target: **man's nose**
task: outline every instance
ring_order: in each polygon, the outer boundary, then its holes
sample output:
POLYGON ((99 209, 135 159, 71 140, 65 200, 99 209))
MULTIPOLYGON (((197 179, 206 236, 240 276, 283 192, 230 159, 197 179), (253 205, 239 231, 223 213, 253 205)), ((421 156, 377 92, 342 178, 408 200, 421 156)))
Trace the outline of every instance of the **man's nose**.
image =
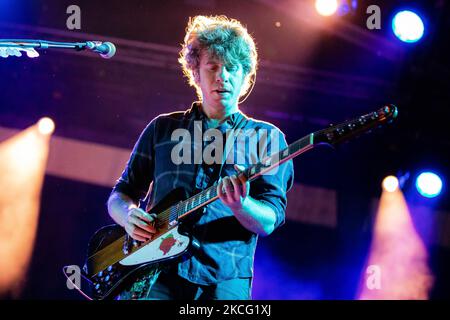
POLYGON ((219 82, 227 82, 229 78, 229 73, 225 66, 221 66, 223 67, 218 68, 218 70, 216 74, 216 81, 219 82))

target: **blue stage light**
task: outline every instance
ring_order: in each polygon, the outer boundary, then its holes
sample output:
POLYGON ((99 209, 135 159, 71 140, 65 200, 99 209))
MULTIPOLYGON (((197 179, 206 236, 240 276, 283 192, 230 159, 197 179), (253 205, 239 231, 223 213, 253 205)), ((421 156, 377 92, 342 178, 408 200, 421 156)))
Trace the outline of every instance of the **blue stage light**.
POLYGON ((406 10, 397 13, 394 17, 392 22, 392 26, 394 34, 402 41, 410 43, 415 42, 421 39, 424 33, 424 24, 421 18, 415 13, 411 11, 406 10))
POLYGON ((432 198, 438 196, 441 192, 443 184, 441 178, 437 174, 430 172, 423 172, 417 177, 416 182, 416 187, 419 193, 423 196, 428 198, 432 198))

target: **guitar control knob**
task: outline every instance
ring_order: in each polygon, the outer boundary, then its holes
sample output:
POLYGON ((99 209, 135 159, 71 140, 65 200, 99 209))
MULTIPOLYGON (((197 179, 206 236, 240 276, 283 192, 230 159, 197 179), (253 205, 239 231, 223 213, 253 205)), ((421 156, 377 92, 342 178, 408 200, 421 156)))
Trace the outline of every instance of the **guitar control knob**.
POLYGON ((104 282, 108 282, 110 280, 110 276, 108 275, 104 278, 104 282))
POLYGON ((109 266, 107 269, 107 271, 112 271, 113 267, 114 266, 109 266))
POLYGON ((98 277, 102 277, 103 275, 103 271, 101 271, 98 273, 98 277))
POLYGON ((100 285, 101 284, 97 283, 94 288, 96 289, 94 290, 99 290, 100 289, 100 285))

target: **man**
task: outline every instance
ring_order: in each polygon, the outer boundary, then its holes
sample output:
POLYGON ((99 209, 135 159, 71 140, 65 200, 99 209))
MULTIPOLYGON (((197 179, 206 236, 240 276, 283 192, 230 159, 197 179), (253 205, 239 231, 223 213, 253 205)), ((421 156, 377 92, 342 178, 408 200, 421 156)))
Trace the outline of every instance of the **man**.
MULTIPOLYGON (((232 129, 241 129, 250 134, 257 135, 264 130, 274 132, 278 140, 258 139, 258 144, 265 150, 276 151, 286 147, 286 141, 276 126, 249 118, 239 110, 239 99, 248 92, 257 69, 257 51, 253 40, 246 30, 238 21, 221 16, 211 17, 197 16, 189 22, 179 60, 191 85, 196 88, 200 101, 194 103, 188 111, 162 115, 152 120, 142 133, 125 168, 108 201, 108 210, 112 218, 125 229, 129 236, 138 241, 147 241, 155 232, 154 221, 158 217, 139 208, 139 201, 148 195, 148 208, 158 202, 175 189, 181 187, 191 195, 212 185, 221 177, 217 188, 218 200, 207 205, 204 212, 189 224, 191 234, 197 245, 180 259, 167 264, 157 278, 144 274, 129 288, 119 295, 120 299, 250 299, 253 273, 253 261, 258 235, 267 236, 285 221, 286 193, 293 184, 293 167, 291 161, 285 163, 272 173, 258 177, 251 185, 239 171, 261 158, 252 151, 248 152, 237 146, 244 162, 237 166, 225 160, 228 156, 223 153, 221 163, 208 164, 204 161, 180 162, 173 150, 180 141, 172 139, 175 130, 184 129, 192 135, 197 130, 214 128, 223 134, 232 129)), ((201 145, 194 143, 189 145, 193 150, 200 148, 208 141, 202 141, 201 145)))

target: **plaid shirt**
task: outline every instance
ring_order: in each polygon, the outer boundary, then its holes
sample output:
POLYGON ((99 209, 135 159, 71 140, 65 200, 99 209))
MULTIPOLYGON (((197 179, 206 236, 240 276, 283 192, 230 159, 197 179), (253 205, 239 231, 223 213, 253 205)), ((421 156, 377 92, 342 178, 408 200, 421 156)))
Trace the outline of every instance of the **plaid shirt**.
MULTIPOLYGON (((126 194, 137 203, 147 197, 147 210, 151 205, 156 204, 176 188, 183 188, 191 195, 212 185, 218 179, 211 176, 220 164, 208 165, 203 162, 199 164, 174 164, 171 158, 172 149, 180 141, 172 141, 172 131, 181 128, 188 129, 192 137, 200 124, 207 130, 207 118, 195 102, 188 111, 160 115, 151 121, 144 130, 136 143, 126 167, 113 190, 126 194)), ((203 285, 216 283, 223 280, 253 277, 253 262, 258 235, 244 228, 234 216, 230 208, 223 204, 219 199, 206 206, 204 211, 197 220, 193 222, 191 234, 201 246, 195 250, 190 250, 178 263, 178 275, 192 282, 203 285)), ((265 174, 252 181, 249 193, 251 197, 271 207, 276 214, 276 228, 285 222, 285 211, 287 203, 286 194, 293 184, 293 165, 291 160, 280 166, 275 174, 265 174)), ((279 129, 268 123, 251 119, 239 111, 232 115, 216 129, 224 133, 244 117, 243 130, 252 129, 256 132, 261 129, 276 130, 279 134, 279 150, 287 146, 284 136, 279 129)), ((220 173, 221 177, 236 174, 234 167, 226 161, 220 173)), ((259 155, 246 152, 244 166, 252 165, 259 155)), ((197 148, 204 148, 207 143, 202 141, 202 146, 192 140, 191 144, 192 156, 197 148)), ((270 138, 266 147, 270 149, 270 138)))

